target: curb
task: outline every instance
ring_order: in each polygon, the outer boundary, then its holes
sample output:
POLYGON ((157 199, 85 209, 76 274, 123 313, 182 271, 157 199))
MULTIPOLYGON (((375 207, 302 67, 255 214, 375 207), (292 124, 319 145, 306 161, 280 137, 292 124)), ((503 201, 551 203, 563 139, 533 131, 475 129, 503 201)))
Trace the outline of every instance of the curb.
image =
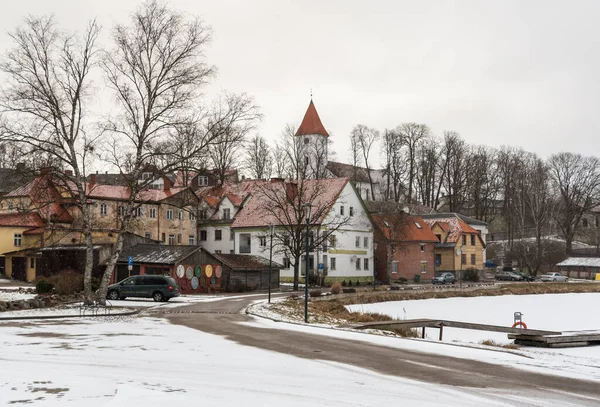
MULTIPOLYGON (((411 338, 395 336, 377 335, 379 336, 413 341, 447 345, 464 348, 498 352, 501 353, 506 353, 530 359, 535 359, 534 357, 518 352, 501 348, 497 349, 483 345, 479 346, 472 346, 468 344, 462 344, 447 342, 442 342, 433 340, 418 338, 411 338)), ((247 315, 251 315, 260 318, 280 323, 286 323, 300 326, 304 326, 314 328, 326 329, 347 332, 358 333, 366 335, 373 335, 372 333, 362 330, 358 330, 350 328, 342 328, 331 326, 323 326, 313 325, 302 322, 290 321, 286 321, 265 316, 259 314, 250 310, 254 306, 260 303, 255 303, 250 305, 244 310, 247 315)))
POLYGON ((142 308, 137 310, 119 313, 101 314, 74 315, 56 315, 34 316, 28 316, 0 317, 0 321, 29 320, 37 320, 35 319, 44 320, 57 319, 80 318, 110 317, 117 316, 128 316, 135 315, 141 312, 142 308))

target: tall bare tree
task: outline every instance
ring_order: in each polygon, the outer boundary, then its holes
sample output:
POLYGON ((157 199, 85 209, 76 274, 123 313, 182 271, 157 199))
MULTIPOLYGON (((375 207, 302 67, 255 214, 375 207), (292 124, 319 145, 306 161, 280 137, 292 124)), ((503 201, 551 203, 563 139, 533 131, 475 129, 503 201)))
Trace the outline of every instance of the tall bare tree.
POLYGON ((425 124, 409 123, 403 123, 394 130, 400 135, 403 144, 406 149, 406 154, 408 170, 407 183, 407 199, 410 203, 414 198, 417 163, 417 154, 420 146, 431 134, 429 127, 425 124))
POLYGON ((273 159, 271 150, 266 139, 257 134, 249 141, 246 151, 245 166, 249 173, 251 178, 258 179, 265 179, 270 178, 273 171, 273 159))
POLYGON ((0 99, 3 112, 0 131, 4 140, 27 146, 30 151, 49 157, 61 167, 71 170, 71 175, 63 175, 62 184, 74 197, 73 202, 82 213, 80 229, 86 240, 86 257, 84 275, 85 300, 91 301, 91 276, 93 264, 93 243, 90 208, 87 197, 86 170, 97 146, 97 137, 91 130, 89 119, 89 99, 91 87, 90 72, 96 63, 97 48, 96 43, 101 27, 93 20, 82 35, 65 33, 58 29, 54 20, 48 17, 30 17, 25 20, 25 24, 10 34, 14 45, 0 65, 0 69, 6 74, 7 82, 0 99))
MULTIPOLYGON (((109 88, 114 91, 119 113, 108 122, 107 129, 115 140, 111 144, 119 147, 111 151, 112 162, 122 168, 127 164, 131 181, 129 187, 130 191, 118 235, 101 282, 99 293, 100 301, 105 298, 107 286, 123 246, 124 235, 130 228, 139 194, 146 186, 138 181, 149 166, 156 164, 161 156, 178 156, 177 144, 162 143, 173 148, 162 151, 156 147, 175 133, 178 125, 189 122, 194 106, 198 104, 199 90, 214 74, 214 68, 205 62, 205 51, 210 39, 210 29, 198 18, 194 18, 175 11, 156 1, 150 1, 138 8, 131 17, 130 25, 117 25, 113 33, 114 48, 105 54, 102 64, 106 75, 109 88)), ((196 149, 187 153, 191 156, 202 153, 220 132, 206 132, 201 142, 196 145, 196 149)), ((161 168, 166 172, 178 164, 170 160, 169 168, 161 168)))
POLYGON ((357 145, 359 153, 366 170, 369 181, 371 200, 375 200, 374 186, 373 182, 372 173, 371 157, 374 144, 380 139, 380 133, 375 129, 359 124, 354 127, 351 133, 351 137, 352 143, 357 145))
POLYGON ((560 196, 560 204, 559 209, 556 213, 556 221, 566 242, 566 253, 571 255, 573 240, 578 226, 584 214, 600 203, 600 160, 595 157, 588 157, 571 153, 559 153, 550 157, 548 163, 554 185, 560 196))
POLYGON ((386 183, 384 196, 386 200, 391 200, 398 203, 401 199, 404 191, 404 187, 403 183, 405 178, 406 170, 406 164, 405 155, 402 149, 403 143, 400 134, 393 130, 385 130, 383 138, 382 150, 385 167, 385 181, 386 183))
POLYGON ((490 223, 495 215, 496 204, 500 190, 500 180, 496 166, 496 151, 486 146, 473 146, 467 159, 465 168, 467 185, 467 197, 470 214, 476 218, 490 223))
POLYGON ((458 133, 447 130, 444 134, 444 141, 442 147, 442 152, 444 168, 444 187, 449 211, 454 212, 461 212, 466 200, 467 190, 467 169, 466 165, 468 154, 468 147, 458 133))

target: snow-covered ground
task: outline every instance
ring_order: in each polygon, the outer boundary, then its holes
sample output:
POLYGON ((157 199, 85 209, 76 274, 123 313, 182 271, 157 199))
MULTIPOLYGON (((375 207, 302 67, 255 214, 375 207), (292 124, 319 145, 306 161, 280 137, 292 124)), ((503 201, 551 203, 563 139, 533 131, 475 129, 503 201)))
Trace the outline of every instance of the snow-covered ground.
POLYGON ((123 317, 92 320, 47 321, 22 324, 0 322, 0 405, 27 404, 38 406, 162 406, 166 405, 189 406, 366 406, 391 404, 409 406, 490 406, 521 405, 545 406, 556 405, 558 394, 519 394, 491 389, 473 389, 436 385, 383 375, 350 366, 316 360, 308 360, 240 345, 220 337, 184 327, 171 325, 164 320, 147 317, 123 317))
MULTIPOLYGON (((346 306, 352 312, 375 312, 401 319, 417 319, 421 318, 442 319, 507 326, 513 325, 513 312, 523 312, 523 320, 529 328, 562 332, 580 330, 600 330, 600 313, 596 312, 596 306, 600 301, 600 293, 578 293, 576 294, 555 294, 435 299, 361 304, 346 306)), ((515 366, 560 375, 578 377, 589 380, 600 381, 600 346, 574 348, 552 349, 521 347, 518 352, 533 358, 518 361, 515 366)), ((478 344, 485 340, 492 340, 502 344, 511 343, 506 334, 483 331, 452 328, 444 328, 443 336, 444 342, 459 344, 478 344)), ((427 339, 438 340, 439 329, 427 328, 427 339)), ((499 356, 490 354, 491 362, 497 361, 504 364, 499 356)), ((505 363, 512 364, 508 359, 505 363)))
POLYGON ((37 294, 33 294, 21 292, 20 293, 18 287, 0 287, 0 301, 11 301, 26 300, 34 298, 37 294))

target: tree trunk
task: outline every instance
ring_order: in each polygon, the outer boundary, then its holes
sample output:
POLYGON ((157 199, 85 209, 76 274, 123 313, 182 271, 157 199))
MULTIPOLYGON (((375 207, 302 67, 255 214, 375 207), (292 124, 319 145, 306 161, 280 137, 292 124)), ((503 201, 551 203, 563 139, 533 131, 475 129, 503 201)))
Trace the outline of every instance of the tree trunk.
POLYGON ((124 237, 123 238, 123 233, 119 233, 117 240, 113 246, 112 253, 107 263, 106 268, 101 281, 100 287, 98 291, 97 301, 105 306, 106 303, 106 298, 108 286, 112 276, 119 256, 122 250, 124 237))
POLYGON ((294 265, 293 287, 293 291, 298 291, 299 287, 299 273, 300 257, 298 257, 294 265))

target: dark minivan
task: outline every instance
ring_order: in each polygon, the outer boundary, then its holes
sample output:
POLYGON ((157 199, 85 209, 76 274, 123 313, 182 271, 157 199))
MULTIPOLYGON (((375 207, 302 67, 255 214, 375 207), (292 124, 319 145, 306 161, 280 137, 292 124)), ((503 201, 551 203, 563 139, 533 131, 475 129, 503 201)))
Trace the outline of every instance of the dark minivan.
POLYGON ((167 301, 172 298, 180 295, 179 287, 174 279, 170 276, 150 275, 139 275, 130 277, 108 287, 107 296, 108 300, 113 300, 124 299, 128 297, 132 297, 153 298, 155 302, 167 301))

